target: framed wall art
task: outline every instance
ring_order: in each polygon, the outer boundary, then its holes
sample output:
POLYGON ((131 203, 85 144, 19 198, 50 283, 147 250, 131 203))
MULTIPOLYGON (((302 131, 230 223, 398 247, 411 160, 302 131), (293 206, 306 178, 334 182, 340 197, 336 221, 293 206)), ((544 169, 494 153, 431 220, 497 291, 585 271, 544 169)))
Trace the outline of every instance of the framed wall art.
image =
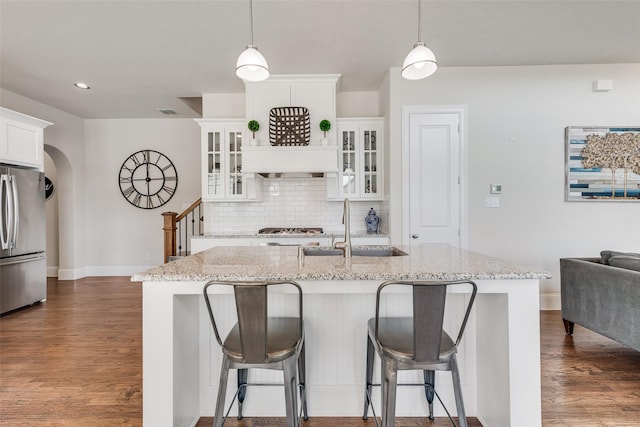
POLYGON ((567 127, 565 134, 565 201, 640 201, 640 126, 636 127, 567 127))

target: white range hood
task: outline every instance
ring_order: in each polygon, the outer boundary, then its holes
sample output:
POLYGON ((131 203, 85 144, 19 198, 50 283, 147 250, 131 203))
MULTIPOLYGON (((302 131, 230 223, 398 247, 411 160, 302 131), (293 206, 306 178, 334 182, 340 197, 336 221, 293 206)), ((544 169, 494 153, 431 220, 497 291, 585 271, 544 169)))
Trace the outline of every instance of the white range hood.
POLYGON ((336 174, 338 170, 338 151, 335 127, 324 134, 319 127, 320 120, 326 119, 335 125, 336 117, 336 99, 337 85, 340 75, 272 75, 264 82, 246 82, 246 119, 259 121, 260 129, 253 136, 257 141, 257 145, 244 144, 242 151, 242 172, 264 174, 336 174), (308 145, 269 145, 278 133, 279 127, 295 134, 306 135, 308 145), (307 112, 308 129, 305 128, 304 119, 297 117, 272 120, 271 109, 282 107, 304 108, 307 112))
POLYGON ((317 146, 310 145, 306 146, 243 146, 242 151, 243 161, 242 172, 251 173, 261 173, 265 174, 274 173, 334 173, 338 171, 338 155, 337 146, 317 146))

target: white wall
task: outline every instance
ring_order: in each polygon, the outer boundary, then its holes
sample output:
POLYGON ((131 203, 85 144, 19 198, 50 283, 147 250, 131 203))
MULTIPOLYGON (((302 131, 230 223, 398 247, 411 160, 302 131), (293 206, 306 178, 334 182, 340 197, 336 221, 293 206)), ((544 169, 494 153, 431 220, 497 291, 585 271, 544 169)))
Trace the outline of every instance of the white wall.
POLYGON ((84 207, 88 221, 84 232, 89 250, 86 257, 87 275, 128 275, 153 265, 163 264, 163 219, 160 213, 168 211, 180 212, 200 196, 200 127, 193 119, 103 119, 85 120, 86 170, 87 203, 84 207), (128 156, 141 149, 153 149, 165 154, 175 165, 178 175, 178 184, 176 192, 172 199, 162 207, 148 210, 135 207, 125 200, 120 191, 118 178, 121 165, 128 156))
POLYGON ((213 93, 211 94, 203 94, 202 98, 203 118, 245 118, 245 93, 213 93))
POLYGON ((390 196, 391 182, 390 163, 390 159, 391 147, 395 147, 395 144, 399 142, 391 138, 390 125, 390 107, 391 103, 390 82, 390 73, 387 72, 379 89, 378 106, 379 110, 377 115, 384 118, 384 146, 383 144, 384 153, 383 162, 384 170, 388 172, 384 174, 384 202, 378 215, 382 218, 386 218, 388 222, 385 226, 385 231, 391 235, 393 225, 389 220, 391 216, 390 209, 390 203, 392 200, 390 196))
POLYGON ((44 166, 45 176, 50 179, 54 187, 54 193, 45 202, 46 228, 46 245, 47 267, 47 277, 57 277, 59 265, 59 219, 58 212, 59 208, 57 191, 58 179, 56 167, 54 162, 49 154, 45 152, 44 159, 44 166))
POLYGON ((338 92, 336 96, 336 117, 379 117, 379 96, 378 92, 338 92))
MULTIPOLYGON (((615 65, 536 66, 518 67, 468 67, 442 68, 426 80, 410 82, 402 79, 398 67, 390 71, 390 116, 389 123, 391 144, 401 141, 401 108, 405 105, 463 105, 468 107, 467 149, 468 226, 469 249, 548 271, 553 275, 552 279, 542 281, 542 293, 555 295, 559 290, 559 257, 598 256, 603 249, 640 252, 640 232, 637 227, 640 216, 640 202, 564 202, 564 130, 566 126, 609 125, 640 125, 640 64, 615 65), (501 208, 485 208, 483 204, 491 183, 503 185, 503 193, 500 197, 501 208), (597 79, 612 79, 615 87, 611 92, 592 92, 592 82, 597 79)), ((402 212, 400 171, 402 167, 400 150, 390 150, 390 186, 391 232, 395 241, 399 240, 402 212)))

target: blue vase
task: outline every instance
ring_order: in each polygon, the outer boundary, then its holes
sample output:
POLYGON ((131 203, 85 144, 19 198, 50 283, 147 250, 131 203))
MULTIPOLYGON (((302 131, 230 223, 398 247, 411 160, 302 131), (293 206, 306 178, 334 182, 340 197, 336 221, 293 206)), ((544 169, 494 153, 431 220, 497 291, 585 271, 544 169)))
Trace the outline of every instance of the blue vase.
POLYGON ((371 208, 366 217, 365 220, 367 228, 367 233, 370 234, 377 234, 379 229, 379 224, 380 220, 375 211, 371 208))

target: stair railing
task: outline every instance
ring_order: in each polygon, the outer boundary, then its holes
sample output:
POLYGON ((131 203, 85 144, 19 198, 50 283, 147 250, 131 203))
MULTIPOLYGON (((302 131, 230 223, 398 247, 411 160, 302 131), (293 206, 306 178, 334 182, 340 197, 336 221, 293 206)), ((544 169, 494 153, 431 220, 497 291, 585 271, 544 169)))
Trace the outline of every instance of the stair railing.
POLYGON ((190 240, 192 236, 203 235, 203 226, 202 199, 199 198, 180 214, 173 212, 163 212, 164 224, 163 228, 164 234, 164 262, 167 263, 172 256, 185 256, 190 254, 190 240))

